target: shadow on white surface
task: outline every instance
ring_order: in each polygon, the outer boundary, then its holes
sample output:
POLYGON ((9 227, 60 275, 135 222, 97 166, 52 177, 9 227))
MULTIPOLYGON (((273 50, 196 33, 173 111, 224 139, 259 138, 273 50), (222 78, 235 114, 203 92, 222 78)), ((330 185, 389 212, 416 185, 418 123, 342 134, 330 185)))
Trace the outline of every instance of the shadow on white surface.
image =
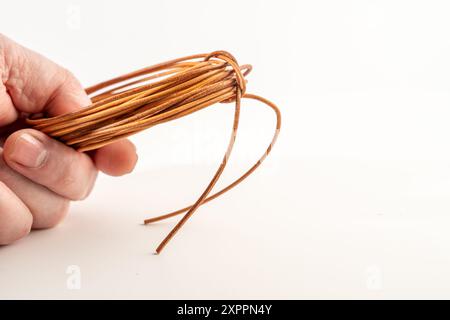
POLYGON ((297 163, 288 163, 279 171, 261 170, 237 189, 201 208, 159 256, 151 253, 175 223, 174 219, 148 226, 141 225, 142 219, 151 211, 157 214, 182 206, 193 200, 209 177, 207 169, 199 167, 179 167, 127 176, 119 180, 103 177, 89 200, 75 205, 68 219, 54 230, 34 232, 26 239, 0 249, 0 298, 323 298, 383 298, 446 295, 450 280, 447 276, 450 260, 448 256, 449 233, 448 198, 449 188, 444 189, 446 179, 432 172, 417 173, 404 162, 395 167, 349 159, 307 159, 297 163), (433 195, 414 182, 426 176, 440 186, 442 193, 433 195), (79 267, 80 289, 70 289, 74 274, 66 272, 71 265, 79 267), (170 183, 173 178, 178 179, 176 184, 170 183))

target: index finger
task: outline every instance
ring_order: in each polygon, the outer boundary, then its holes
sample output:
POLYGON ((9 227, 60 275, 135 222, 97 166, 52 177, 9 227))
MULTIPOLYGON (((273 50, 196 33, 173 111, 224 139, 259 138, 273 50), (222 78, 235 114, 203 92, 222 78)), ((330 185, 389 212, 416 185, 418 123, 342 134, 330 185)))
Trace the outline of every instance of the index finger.
MULTIPOLYGON (((8 57, 6 61, 8 71, 5 83, 14 106, 17 110, 30 113, 39 113, 44 112, 50 116, 55 116, 76 111, 91 104, 89 97, 75 76, 69 71, 37 53, 23 47, 2 35, 0 41, 2 41, 4 54, 8 57)), ((110 175, 122 175, 132 171, 137 161, 137 157, 134 145, 129 140, 121 140, 98 150, 94 154, 94 162, 100 170, 110 175)))

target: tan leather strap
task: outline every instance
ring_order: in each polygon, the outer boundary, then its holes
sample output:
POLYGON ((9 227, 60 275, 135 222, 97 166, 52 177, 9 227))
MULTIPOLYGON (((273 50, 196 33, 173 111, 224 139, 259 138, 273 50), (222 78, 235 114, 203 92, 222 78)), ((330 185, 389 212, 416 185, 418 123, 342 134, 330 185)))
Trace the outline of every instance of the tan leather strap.
POLYGON ((217 51, 209 54, 199 54, 172 60, 126 74, 85 89, 92 101, 91 105, 76 112, 49 118, 30 118, 26 121, 34 128, 43 132, 82 152, 96 149, 154 126, 186 116, 219 102, 227 103, 235 102, 235 111, 231 135, 228 146, 220 166, 206 188, 194 204, 170 213, 145 220, 145 224, 162 220, 186 212, 184 216, 170 232, 156 249, 158 254, 201 205, 216 198, 236 186, 251 174, 262 162, 270 152, 277 138, 281 125, 281 114, 277 106, 268 100, 256 95, 246 93, 246 82, 245 77, 252 69, 250 65, 239 66, 236 60, 229 52, 217 51), (261 157, 250 169, 228 186, 210 196, 209 195, 226 167, 228 159, 232 151, 238 128, 241 103, 242 98, 258 100, 274 110, 277 118, 275 133, 269 146, 261 157))

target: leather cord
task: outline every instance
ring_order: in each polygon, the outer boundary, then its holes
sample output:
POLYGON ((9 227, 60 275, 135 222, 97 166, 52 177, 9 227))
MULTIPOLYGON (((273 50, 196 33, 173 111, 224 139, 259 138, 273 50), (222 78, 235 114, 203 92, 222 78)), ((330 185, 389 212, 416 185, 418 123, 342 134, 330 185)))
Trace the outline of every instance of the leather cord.
POLYGON ((246 82, 245 78, 252 69, 250 65, 239 65, 235 58, 227 51, 216 51, 209 54, 198 54, 168 61, 129 73, 98 84, 86 89, 92 101, 91 105, 76 112, 49 118, 28 118, 27 123, 36 129, 82 152, 93 150, 157 125, 189 115, 219 102, 225 103, 234 102, 235 108, 231 136, 223 159, 215 174, 201 195, 194 204, 170 213, 147 219, 143 223, 148 224, 187 212, 157 247, 156 252, 160 253, 167 244, 201 205, 214 199, 236 186, 255 171, 271 151, 277 139, 281 125, 281 113, 277 106, 268 100, 256 95, 246 93, 246 82), (214 194, 209 195, 225 169, 234 144, 237 133, 242 99, 251 99, 259 101, 270 107, 276 113, 276 127, 271 143, 257 162, 241 176, 229 185, 214 194))

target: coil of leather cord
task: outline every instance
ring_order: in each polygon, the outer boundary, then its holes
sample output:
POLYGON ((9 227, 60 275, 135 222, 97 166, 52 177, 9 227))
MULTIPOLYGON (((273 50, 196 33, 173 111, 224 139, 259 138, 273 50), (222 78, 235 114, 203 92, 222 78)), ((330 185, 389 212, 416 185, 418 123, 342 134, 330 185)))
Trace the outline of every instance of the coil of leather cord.
POLYGON ((245 78, 252 69, 250 65, 239 65, 234 57, 226 51, 217 51, 209 54, 199 54, 172 60, 129 73, 95 85, 86 89, 92 101, 91 105, 76 112, 49 118, 28 118, 27 123, 36 129, 82 152, 96 149, 154 126, 186 116, 219 102, 226 103, 234 102, 235 108, 231 136, 223 159, 215 174, 201 195, 194 204, 170 213, 145 220, 145 224, 151 223, 186 213, 155 250, 158 254, 201 205, 216 198, 234 187, 250 175, 262 162, 270 152, 277 138, 281 124, 281 115, 277 106, 268 100, 259 96, 246 93, 246 82, 245 78), (276 113, 276 126, 272 141, 259 160, 247 171, 228 186, 211 195, 210 194, 225 168, 233 147, 238 128, 241 103, 242 98, 258 100, 271 108, 276 113))

